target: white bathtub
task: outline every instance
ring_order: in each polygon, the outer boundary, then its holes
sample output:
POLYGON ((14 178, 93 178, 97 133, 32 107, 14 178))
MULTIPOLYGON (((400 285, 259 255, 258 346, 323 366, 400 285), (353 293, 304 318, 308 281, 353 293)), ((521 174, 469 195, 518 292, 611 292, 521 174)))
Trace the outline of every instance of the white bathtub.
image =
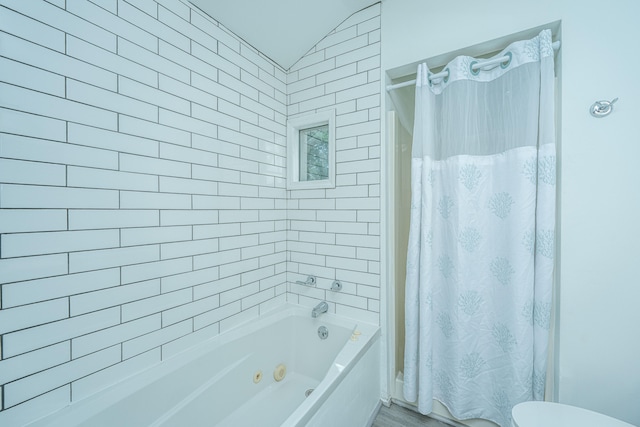
POLYGON ((136 427, 257 426, 305 426, 310 425, 365 426, 377 408, 379 398, 378 327, 329 314, 313 319, 308 308, 287 305, 273 313, 222 334, 90 397, 75 403, 28 426, 136 427), (279 382, 274 379, 274 370, 280 363, 286 367, 286 376, 279 382), (326 326, 329 332, 328 338, 322 341, 317 334, 319 326, 326 326), (259 372, 263 373, 260 382, 254 382, 259 372), (305 397, 306 391, 312 389, 312 393, 305 397))

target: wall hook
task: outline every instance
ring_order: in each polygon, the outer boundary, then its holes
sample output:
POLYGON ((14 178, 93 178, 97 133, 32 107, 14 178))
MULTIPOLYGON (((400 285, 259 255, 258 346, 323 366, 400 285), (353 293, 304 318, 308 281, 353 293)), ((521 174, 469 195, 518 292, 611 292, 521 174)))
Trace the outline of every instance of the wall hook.
POLYGON ((618 101, 617 97, 610 101, 603 100, 597 101, 590 107, 590 113, 593 117, 600 118, 604 117, 608 115, 612 112, 613 108, 613 104, 618 101))

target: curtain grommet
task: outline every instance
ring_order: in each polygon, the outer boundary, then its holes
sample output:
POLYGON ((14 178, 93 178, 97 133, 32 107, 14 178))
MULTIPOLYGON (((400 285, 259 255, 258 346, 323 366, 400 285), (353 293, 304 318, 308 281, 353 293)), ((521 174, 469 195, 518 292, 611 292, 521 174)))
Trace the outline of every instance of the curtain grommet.
POLYGON ((447 74, 447 76, 443 78, 443 82, 446 83, 448 82, 450 75, 450 69, 448 67, 444 70, 447 74))
POLYGON ((508 56, 508 60, 505 62, 500 64, 500 66, 502 69, 506 69, 510 64, 512 60, 512 53, 510 52, 506 52, 504 56, 508 56))
POLYGON ((479 75, 480 71, 480 67, 478 67, 475 71, 474 69, 474 65, 479 63, 476 61, 475 60, 470 62, 469 67, 470 73, 474 76, 475 76, 479 75))

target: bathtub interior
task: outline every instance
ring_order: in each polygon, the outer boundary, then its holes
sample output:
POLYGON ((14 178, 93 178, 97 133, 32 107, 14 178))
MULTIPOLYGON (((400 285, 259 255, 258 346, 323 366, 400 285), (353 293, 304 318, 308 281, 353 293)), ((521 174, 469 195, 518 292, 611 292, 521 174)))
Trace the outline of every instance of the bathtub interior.
POLYGON ((207 425, 231 426, 244 425, 248 414, 259 421, 258 425, 280 425, 289 419, 308 419, 304 412, 321 404, 325 398, 317 393, 330 391, 330 385, 349 364, 357 350, 349 347, 360 347, 351 341, 355 329, 363 329, 354 322, 327 315, 313 320, 307 310, 288 306, 257 321, 229 331, 102 392, 68 407, 42 423, 34 423, 33 426, 81 426, 85 427, 120 426, 190 426, 207 425), (281 364, 286 365, 287 373, 282 382, 274 380, 274 368, 281 364), (317 329, 322 325, 329 329, 329 336, 325 341, 318 338, 317 329), (261 382, 253 383, 258 370, 262 372, 261 382), (310 389, 321 390, 306 397, 305 392, 310 389))

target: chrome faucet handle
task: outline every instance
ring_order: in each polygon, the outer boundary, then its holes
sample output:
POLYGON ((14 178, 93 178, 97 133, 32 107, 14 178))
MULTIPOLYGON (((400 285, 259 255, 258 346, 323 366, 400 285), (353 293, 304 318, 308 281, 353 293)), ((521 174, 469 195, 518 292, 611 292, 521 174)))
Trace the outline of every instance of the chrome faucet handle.
POLYGON ((302 285, 304 285, 314 287, 316 286, 316 277, 311 275, 307 277, 306 281, 301 281, 297 280, 295 283, 302 285))
POLYGON ((342 285, 340 281, 336 280, 334 280, 331 286, 331 291, 337 292, 342 290, 342 285))

